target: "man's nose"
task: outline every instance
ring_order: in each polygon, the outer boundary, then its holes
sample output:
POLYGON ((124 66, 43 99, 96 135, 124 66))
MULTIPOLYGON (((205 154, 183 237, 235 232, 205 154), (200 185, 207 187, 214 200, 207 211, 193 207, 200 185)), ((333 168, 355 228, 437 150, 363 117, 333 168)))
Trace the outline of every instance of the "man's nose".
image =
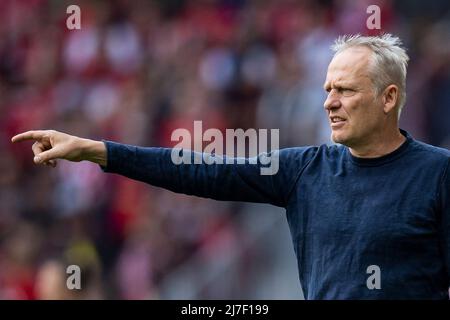
POLYGON ((329 111, 329 110, 333 109, 338 108, 341 106, 341 103, 338 97, 330 92, 327 97, 327 98, 324 103, 324 108, 329 111))

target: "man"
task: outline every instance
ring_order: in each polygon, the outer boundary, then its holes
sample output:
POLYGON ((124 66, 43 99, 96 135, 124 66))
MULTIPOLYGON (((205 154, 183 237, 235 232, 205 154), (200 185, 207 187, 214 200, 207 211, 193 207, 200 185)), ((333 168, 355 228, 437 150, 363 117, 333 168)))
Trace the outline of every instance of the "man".
POLYGON ((398 119, 405 100, 405 83, 408 58, 398 38, 388 35, 377 37, 357 36, 340 37, 333 47, 335 55, 329 65, 324 88, 329 93, 324 105, 332 131, 332 140, 340 145, 291 148, 273 152, 279 157, 279 171, 273 175, 260 175, 261 163, 229 164, 174 164, 171 160, 171 149, 138 147, 107 141, 92 141, 53 131, 31 131, 14 136, 11 141, 36 140, 32 148, 35 155, 35 163, 55 166, 57 157, 72 161, 88 160, 99 164, 105 172, 113 172, 177 192, 215 199, 269 203, 286 208, 286 213, 297 259, 300 279, 306 299, 447 299, 450 282, 450 152, 418 141, 398 127, 398 119))

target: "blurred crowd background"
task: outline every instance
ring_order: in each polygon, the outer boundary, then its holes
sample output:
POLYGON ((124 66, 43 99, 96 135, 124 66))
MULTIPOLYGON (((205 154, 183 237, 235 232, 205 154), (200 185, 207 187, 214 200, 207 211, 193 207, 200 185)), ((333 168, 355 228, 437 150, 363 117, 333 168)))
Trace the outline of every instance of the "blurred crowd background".
POLYGON ((421 1, 415 0, 321 1, 261 0, 76 1, 0 0, 0 241, 0 299, 213 299, 269 298, 298 299, 302 297, 293 251, 282 210, 268 206, 215 201, 175 194, 115 175, 103 173, 98 166, 87 162, 75 163, 60 161, 55 169, 33 165, 31 143, 11 144, 9 139, 17 133, 33 129, 54 129, 92 139, 103 139, 144 146, 171 146, 170 135, 175 128, 193 128, 193 120, 202 120, 204 128, 279 128, 281 147, 330 143, 330 133, 323 107, 325 95, 322 87, 331 53, 329 47, 338 35, 350 33, 375 34, 388 31, 402 38, 410 56, 407 102, 400 125, 417 139, 450 149, 450 3, 446 0, 421 1), (66 289, 66 267, 72 264, 80 265, 82 273, 82 290, 66 289), (66 7, 76 3, 81 9, 81 30, 68 30, 66 7), (368 30, 366 7, 376 3, 381 9, 381 30, 368 30))

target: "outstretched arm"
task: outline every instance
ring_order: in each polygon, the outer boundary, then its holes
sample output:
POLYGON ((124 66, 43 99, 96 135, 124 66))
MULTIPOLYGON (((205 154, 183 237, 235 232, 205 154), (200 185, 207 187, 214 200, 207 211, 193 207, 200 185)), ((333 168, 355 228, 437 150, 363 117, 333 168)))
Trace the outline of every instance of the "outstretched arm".
MULTIPOLYGON (((223 163, 206 163, 205 158, 212 160, 213 155, 177 149, 151 147, 147 148, 105 141, 108 157, 108 164, 103 170, 107 172, 117 173, 133 179, 141 181, 176 192, 219 200, 270 203, 283 207, 284 188, 276 188, 272 175, 261 175, 262 164, 255 158, 251 159, 242 159, 244 163, 237 163, 237 158, 231 158, 233 164, 226 164, 226 157, 216 156, 221 159, 223 163), (179 153, 185 160, 181 163, 173 159, 173 152, 179 153), (198 161, 196 165, 195 157, 198 161)), ((285 186, 289 185, 289 181, 285 181, 285 186)))
MULTIPOLYGON (((270 203, 279 206, 285 206, 288 195, 295 182, 301 167, 305 166, 307 158, 315 152, 308 152, 308 148, 300 148, 296 151, 276 151, 277 155, 275 160, 279 161, 280 171, 274 175, 264 175, 261 170, 262 166, 260 162, 252 163, 247 158, 243 164, 207 164, 203 162, 199 164, 175 164, 172 158, 173 149, 163 148, 146 148, 128 145, 107 141, 97 141, 81 138, 52 130, 43 130, 39 131, 29 131, 12 137, 13 142, 28 140, 35 140, 32 149, 35 155, 34 162, 38 164, 44 164, 56 166, 56 159, 65 159, 71 161, 79 161, 86 160, 99 164, 105 172, 117 173, 133 179, 141 181, 176 192, 181 193, 220 200, 227 200, 270 203)), ((191 157, 204 155, 197 153, 191 153, 191 157)))

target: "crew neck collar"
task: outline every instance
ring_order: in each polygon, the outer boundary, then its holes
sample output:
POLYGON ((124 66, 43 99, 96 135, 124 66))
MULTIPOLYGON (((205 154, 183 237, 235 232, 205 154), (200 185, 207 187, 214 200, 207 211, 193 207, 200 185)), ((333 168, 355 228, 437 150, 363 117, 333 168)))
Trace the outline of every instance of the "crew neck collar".
POLYGON ((357 157, 352 155, 348 147, 346 147, 346 151, 347 155, 351 162, 357 165, 362 166, 378 166, 394 160, 404 154, 408 148, 408 147, 414 140, 413 138, 407 131, 400 129, 401 134, 407 139, 402 143, 402 145, 392 152, 383 156, 374 158, 363 158, 357 157))

